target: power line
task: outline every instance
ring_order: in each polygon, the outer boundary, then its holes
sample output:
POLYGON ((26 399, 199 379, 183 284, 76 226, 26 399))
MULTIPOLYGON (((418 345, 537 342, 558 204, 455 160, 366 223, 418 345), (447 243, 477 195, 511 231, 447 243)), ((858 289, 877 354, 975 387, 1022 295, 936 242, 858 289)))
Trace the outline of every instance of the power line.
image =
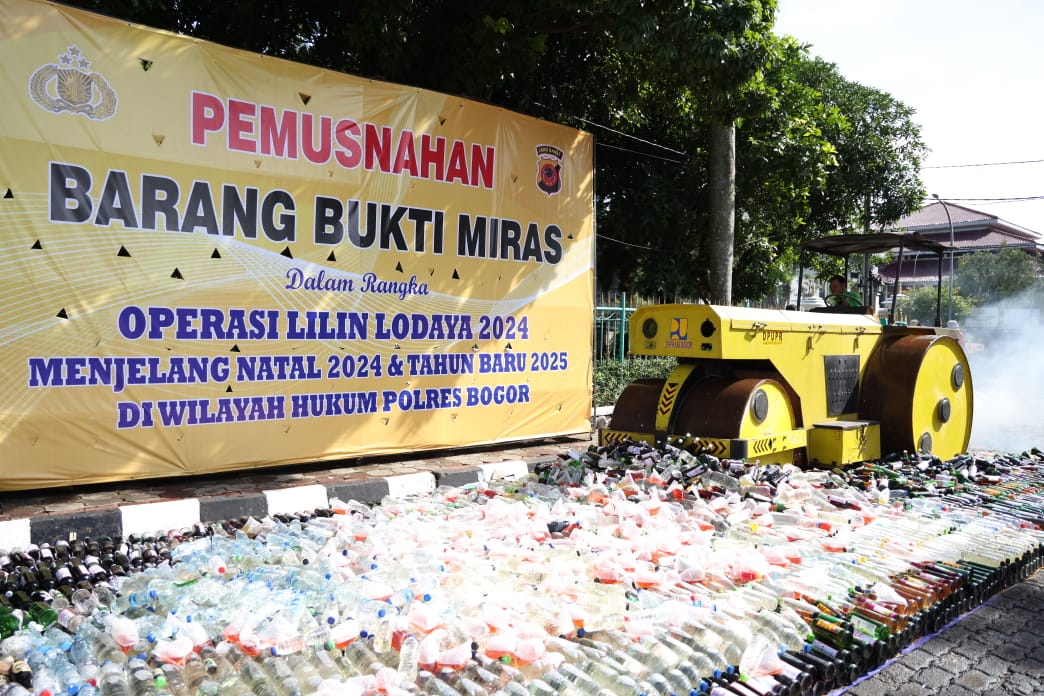
POLYGON ((921 169, 965 168, 972 167, 998 166, 1015 165, 1023 164, 1044 163, 1044 159, 1037 159, 1033 160, 1011 161, 1002 162, 980 163, 930 166, 925 166, 921 169))
MULTIPOLYGON (((570 115, 568 116, 582 123, 603 129, 617 135, 679 155, 683 157, 687 157, 687 153, 652 141, 646 140, 630 134, 576 115, 570 115)), ((638 151, 630 150, 623 148, 615 148, 638 154, 647 154, 638 151)), ((534 102, 537 106, 547 109, 548 107, 538 102, 534 102)), ((669 159, 665 161, 677 161, 669 159)), ((605 147, 613 147, 607 145, 605 147)))
POLYGON ((685 152, 668 147, 655 142, 643 139, 638 137, 589 120, 578 116, 572 116, 577 120, 583 123, 598 127, 620 136, 624 137, 655 147, 662 149, 677 155, 686 156, 685 152))
POLYGON ((602 147, 626 152, 667 162, 681 164, 683 160, 669 158, 649 153, 645 153, 637 150, 611 145, 600 141, 596 141, 596 147, 602 147))
MULTIPOLYGON (((986 203, 1021 202, 1039 200, 1044 200, 1044 195, 1038 195, 1038 196, 1016 197, 986 198, 946 198, 941 200, 947 202, 963 202, 986 203)), ((934 198, 925 200, 936 200, 934 198)))
POLYGON ((603 239, 620 244, 631 247, 648 250, 652 250, 654 247, 640 245, 613 238, 602 234, 596 234, 596 238, 603 239))

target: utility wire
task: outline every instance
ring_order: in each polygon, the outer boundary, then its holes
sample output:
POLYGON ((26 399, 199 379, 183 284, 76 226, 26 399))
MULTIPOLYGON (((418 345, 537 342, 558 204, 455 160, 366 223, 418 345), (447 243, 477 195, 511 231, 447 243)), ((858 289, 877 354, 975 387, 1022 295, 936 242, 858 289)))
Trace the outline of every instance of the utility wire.
POLYGON ((596 141, 596 147, 602 147, 622 151, 667 162, 680 164, 684 162, 683 160, 669 158, 656 155, 650 153, 646 153, 636 150, 608 144, 600 141, 596 141))
POLYGON ((596 234, 596 238, 603 239, 620 244, 631 247, 648 250, 652 250, 653 247, 635 244, 620 240, 601 234, 596 234))
POLYGON ((684 157, 687 153, 650 141, 626 133, 601 124, 599 124, 579 116, 574 116, 575 119, 583 123, 595 126, 606 130, 620 136, 635 140, 644 144, 650 145, 684 157))
MULTIPOLYGON (((602 124, 590 120, 579 116, 572 115, 570 117, 582 123, 594 126, 605 130, 617 135, 679 155, 686 158, 688 153, 671 148, 652 141, 646 140, 602 124)), ((642 152, 622 148, 615 148, 638 154, 647 154, 642 152)), ((540 103, 534 102, 537 106, 545 109, 550 108, 540 103)), ((676 161, 667 159, 666 161, 676 161)), ((605 147, 613 147, 607 145, 605 147)))
MULTIPOLYGON (((1016 197, 986 198, 950 198, 938 199, 944 202, 966 202, 987 203, 1018 202, 1040 200, 1044 200, 1044 195, 1038 195, 1038 196, 1016 197)), ((934 198, 924 199, 930 202, 937 199, 934 198)))
POLYGON ((1044 159, 1037 159, 1033 160, 1013 161, 1000 162, 982 163, 946 165, 928 166, 922 167, 922 169, 964 168, 973 167, 999 166, 1025 164, 1040 163, 1044 162, 1044 159))

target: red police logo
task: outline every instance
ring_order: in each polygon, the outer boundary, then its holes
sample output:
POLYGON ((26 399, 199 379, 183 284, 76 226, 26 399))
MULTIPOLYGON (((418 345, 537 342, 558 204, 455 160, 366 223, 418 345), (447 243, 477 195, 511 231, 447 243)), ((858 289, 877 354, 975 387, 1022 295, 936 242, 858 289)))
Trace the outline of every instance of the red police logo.
POLYGON ((550 197, 560 192, 562 185, 562 159, 564 154, 561 149, 550 145, 541 145, 536 148, 537 152, 537 187, 550 197))

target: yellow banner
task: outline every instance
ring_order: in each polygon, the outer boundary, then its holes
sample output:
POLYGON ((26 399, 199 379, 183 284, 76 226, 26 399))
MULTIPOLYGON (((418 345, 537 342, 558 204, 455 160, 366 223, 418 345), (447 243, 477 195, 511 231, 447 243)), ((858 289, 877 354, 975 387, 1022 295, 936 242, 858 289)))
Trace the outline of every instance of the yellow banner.
POLYGON ((587 431, 591 404, 593 288, 593 139, 586 133, 456 97, 358 78, 232 49, 40 1, 0 0, 0 74, 6 99, 0 126, 0 265, 0 489, 9 490, 186 474, 511 441, 587 431))

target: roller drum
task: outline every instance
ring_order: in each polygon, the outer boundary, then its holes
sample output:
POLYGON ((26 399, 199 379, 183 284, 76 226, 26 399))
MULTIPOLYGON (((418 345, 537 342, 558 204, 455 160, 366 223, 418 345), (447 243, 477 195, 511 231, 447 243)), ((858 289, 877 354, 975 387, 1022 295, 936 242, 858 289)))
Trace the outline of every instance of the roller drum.
POLYGON ((868 360, 861 389, 860 413, 863 418, 880 421, 882 453, 923 451, 947 459, 966 451, 970 439, 973 410, 973 388, 967 357, 958 342, 951 337, 931 334, 884 336, 868 360))

